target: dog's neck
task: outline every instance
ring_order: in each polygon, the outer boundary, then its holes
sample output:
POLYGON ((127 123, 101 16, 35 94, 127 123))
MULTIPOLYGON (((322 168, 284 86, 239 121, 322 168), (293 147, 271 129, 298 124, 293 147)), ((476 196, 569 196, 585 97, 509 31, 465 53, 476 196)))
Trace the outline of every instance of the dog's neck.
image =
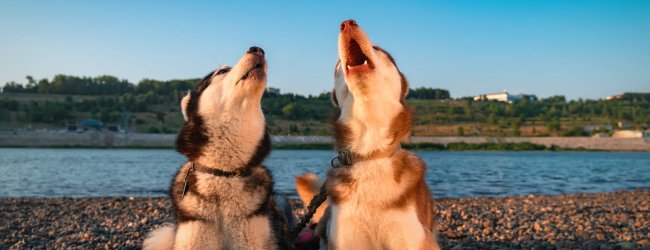
POLYGON ((259 164, 259 162, 253 161, 252 158, 266 157, 268 149, 263 147, 270 147, 270 145, 265 145, 268 135, 266 135, 264 117, 259 107, 243 108, 234 112, 224 112, 215 117, 204 118, 205 122, 206 133, 208 141, 202 150, 202 154, 194 162, 210 168, 226 171, 236 171, 248 167, 252 164, 259 164))
POLYGON ((356 98, 351 97, 351 100, 347 100, 341 105, 340 114, 335 123, 335 132, 338 150, 348 150, 363 157, 370 156, 376 154, 383 155, 390 154, 399 148, 400 143, 410 132, 410 111, 399 101, 392 102, 384 100, 380 101, 369 98, 356 98))

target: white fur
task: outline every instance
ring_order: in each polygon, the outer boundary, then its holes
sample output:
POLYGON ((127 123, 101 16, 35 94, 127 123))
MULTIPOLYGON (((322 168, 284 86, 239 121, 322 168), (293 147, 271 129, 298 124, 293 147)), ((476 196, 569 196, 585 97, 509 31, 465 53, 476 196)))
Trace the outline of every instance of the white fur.
POLYGON ((186 112, 186 108, 188 104, 190 98, 190 94, 189 92, 182 98, 181 103, 181 110, 184 120, 184 121, 188 121, 188 117, 186 112))
POLYGON ((332 205, 330 227, 330 240, 337 246, 353 249, 419 249, 423 241, 426 231, 418 219, 414 204, 410 204, 407 208, 393 209, 384 209, 390 202, 400 195, 406 187, 407 183, 403 182, 399 183, 394 180, 392 165, 389 158, 379 158, 379 159, 356 163, 352 169, 352 175, 355 180, 355 189, 349 197, 342 203, 338 205, 332 205))
POLYGON ((353 137, 350 150, 363 154, 369 153, 375 150, 382 150, 389 146, 394 140, 389 134, 390 124, 403 108, 400 102, 401 96, 401 78, 397 68, 382 51, 374 49, 365 35, 357 34, 354 39, 359 42, 365 54, 374 64, 374 69, 364 75, 355 74, 349 75, 346 70, 345 51, 341 46, 345 46, 340 43, 339 50, 341 63, 339 63, 335 73, 335 84, 334 88, 339 107, 342 112, 338 120, 351 128, 353 137))
POLYGON ((175 237, 174 249, 260 249, 274 249, 275 245, 273 241, 268 217, 262 216, 257 216, 252 218, 235 218, 231 220, 225 220, 211 224, 206 224, 205 222, 193 221, 181 224, 175 237), (238 230, 229 230, 234 228, 238 230))
POLYGON ((151 232, 144 241, 143 245, 143 249, 160 250, 168 250, 172 249, 173 244, 175 235, 175 226, 170 224, 166 224, 161 227, 151 232))
POLYGON ((191 222, 182 223, 178 226, 173 249, 177 250, 182 249, 223 249, 224 247, 221 236, 221 234, 217 227, 200 221, 189 221, 191 222))
MULTIPOLYGON (((214 76, 210 85, 201 95, 199 106, 199 114, 205 119, 204 123, 212 125, 207 126, 208 138, 222 138, 217 140, 211 140, 204 152, 204 156, 196 162, 207 166, 214 165, 217 161, 221 170, 230 171, 245 164, 255 150, 259 140, 264 133, 265 121, 260 102, 261 97, 265 88, 266 77, 258 75, 242 80, 243 76, 257 63, 253 55, 247 53, 242 58, 228 73, 214 76)), ((262 71, 266 72, 266 64, 264 64, 262 71)))

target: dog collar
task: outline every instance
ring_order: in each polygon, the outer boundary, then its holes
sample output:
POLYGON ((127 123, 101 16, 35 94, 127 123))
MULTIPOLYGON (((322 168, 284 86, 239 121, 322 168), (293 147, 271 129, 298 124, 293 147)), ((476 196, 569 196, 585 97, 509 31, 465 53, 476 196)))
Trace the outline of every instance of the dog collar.
POLYGON ((360 162, 379 158, 388 157, 392 156, 397 150, 399 146, 396 147, 391 145, 388 149, 376 151, 366 155, 362 155, 351 151, 349 149, 345 149, 338 152, 336 157, 332 158, 331 163, 332 167, 336 168, 343 167, 348 167, 353 165, 356 163, 360 162), (335 159, 339 163, 337 164, 335 163, 335 159))
POLYGON ((192 162, 192 166, 191 167, 188 171, 194 171, 211 174, 216 176, 225 177, 245 177, 250 175, 252 171, 250 167, 248 167, 248 166, 241 170, 235 171, 229 172, 231 171, 225 171, 204 166, 197 163, 192 162))
POLYGON ((215 176, 224 177, 245 177, 249 176, 252 172, 251 167, 247 166, 243 170, 235 171, 230 172, 217 169, 211 168, 192 162, 190 167, 185 174, 183 190, 182 191, 182 196, 184 196, 187 190, 188 182, 188 177, 190 172, 194 171, 211 174, 215 176))

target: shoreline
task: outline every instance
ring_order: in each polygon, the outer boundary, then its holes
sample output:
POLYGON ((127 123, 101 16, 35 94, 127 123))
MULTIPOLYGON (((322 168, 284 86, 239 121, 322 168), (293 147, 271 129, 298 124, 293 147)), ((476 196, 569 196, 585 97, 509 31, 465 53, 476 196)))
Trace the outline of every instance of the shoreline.
MULTIPOLYGON (((423 137, 413 136, 410 142, 403 144, 406 149, 428 151, 601 151, 624 152, 650 152, 650 138, 602 138, 580 137, 423 137)), ((82 133, 73 133, 49 131, 17 132, 0 132, 0 148, 108 148, 159 149, 174 148, 176 134, 165 134, 121 133, 102 131, 89 131, 82 133)), ((273 149, 333 150, 333 138, 329 136, 287 136, 271 135, 273 149)))
MULTIPOLYGON (((559 248, 602 249, 641 249, 650 248, 650 189, 604 193, 466 198, 444 198, 436 199, 439 242, 443 249, 551 249, 559 248)), ((40 198, 6 198, 0 200, 0 249, 31 248, 139 249, 145 235, 153 228, 167 222, 173 222, 169 198, 157 197, 40 198)), ((302 205, 293 199, 295 213, 300 214, 302 205)))

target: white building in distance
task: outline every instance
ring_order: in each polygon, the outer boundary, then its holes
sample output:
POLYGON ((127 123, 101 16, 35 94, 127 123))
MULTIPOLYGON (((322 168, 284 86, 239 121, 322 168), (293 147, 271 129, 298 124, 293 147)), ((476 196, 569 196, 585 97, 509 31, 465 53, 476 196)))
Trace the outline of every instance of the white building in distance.
POLYGON ((623 98, 623 94, 619 94, 617 95, 608 96, 607 95, 606 100, 621 100, 623 98))
POLYGON ((506 91, 504 91, 499 93, 487 94, 480 95, 473 97, 474 101, 483 101, 492 100, 511 103, 515 101, 520 100, 524 98, 528 98, 529 101, 534 101, 536 98, 532 95, 527 95, 523 94, 515 95, 510 94, 506 91))

